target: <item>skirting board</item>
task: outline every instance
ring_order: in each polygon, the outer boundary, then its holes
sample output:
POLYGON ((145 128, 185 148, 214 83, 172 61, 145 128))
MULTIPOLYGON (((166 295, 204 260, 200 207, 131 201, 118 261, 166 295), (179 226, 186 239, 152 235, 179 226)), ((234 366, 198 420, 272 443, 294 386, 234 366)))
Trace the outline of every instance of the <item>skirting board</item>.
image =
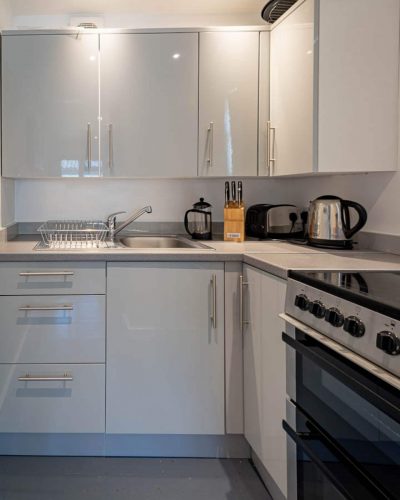
POLYGON ((174 457, 219 458, 250 458, 250 448, 243 436, 239 435, 212 436, 208 435, 203 436, 189 435, 119 435, 89 434, 72 434, 0 433, 0 455, 33 455, 56 456, 115 456, 138 457, 174 457))

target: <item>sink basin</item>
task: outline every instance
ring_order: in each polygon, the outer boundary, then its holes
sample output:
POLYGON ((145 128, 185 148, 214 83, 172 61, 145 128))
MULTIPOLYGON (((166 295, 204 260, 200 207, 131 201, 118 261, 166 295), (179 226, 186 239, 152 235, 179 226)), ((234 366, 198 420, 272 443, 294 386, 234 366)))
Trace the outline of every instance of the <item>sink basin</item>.
POLYGON ((210 250, 210 248, 199 243, 176 236, 127 236, 119 239, 118 243, 122 246, 127 248, 144 249, 206 249, 210 250))

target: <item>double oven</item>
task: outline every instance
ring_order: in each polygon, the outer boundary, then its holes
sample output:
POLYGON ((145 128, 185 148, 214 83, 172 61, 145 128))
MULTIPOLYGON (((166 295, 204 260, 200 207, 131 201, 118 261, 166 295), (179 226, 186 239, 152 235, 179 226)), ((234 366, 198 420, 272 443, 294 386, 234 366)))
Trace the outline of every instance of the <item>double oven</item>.
MULTIPOLYGON (((395 344, 397 340, 397 320, 386 316, 376 332, 376 314, 359 298, 354 304, 345 292, 345 303, 336 289, 322 286, 322 290, 301 282, 302 275, 289 280, 285 319, 287 327, 281 336, 287 347, 287 413, 282 425, 287 434, 288 450, 288 500, 325 500, 348 499, 361 500, 400 499, 400 377, 385 366, 385 356, 389 356, 389 367, 399 360, 395 344), (324 308, 316 315, 315 301, 324 308), (379 335, 388 335, 382 345, 379 335), (334 322, 333 311, 341 317, 334 322), (358 330, 351 321, 357 321, 358 330)), ((332 276, 315 275, 314 278, 332 281, 332 276)), ((358 297, 368 292, 359 292, 357 276, 356 285, 358 297)), ((362 276, 362 282, 371 280, 370 276, 362 276)))

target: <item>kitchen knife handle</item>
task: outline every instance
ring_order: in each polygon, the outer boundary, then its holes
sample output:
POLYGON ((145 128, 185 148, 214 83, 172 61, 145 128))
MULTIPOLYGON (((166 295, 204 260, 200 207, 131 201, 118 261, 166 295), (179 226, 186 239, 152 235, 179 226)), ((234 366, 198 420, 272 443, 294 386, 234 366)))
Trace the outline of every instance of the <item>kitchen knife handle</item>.
POLYGON ((225 206, 226 208, 229 207, 230 199, 230 188, 229 183, 227 180, 225 183, 225 206))
POLYGON ((232 204, 234 208, 236 205, 236 182, 232 180, 231 184, 232 200, 232 204))
POLYGON ((240 181, 238 181, 238 206, 241 207, 243 203, 243 193, 242 182, 240 181))

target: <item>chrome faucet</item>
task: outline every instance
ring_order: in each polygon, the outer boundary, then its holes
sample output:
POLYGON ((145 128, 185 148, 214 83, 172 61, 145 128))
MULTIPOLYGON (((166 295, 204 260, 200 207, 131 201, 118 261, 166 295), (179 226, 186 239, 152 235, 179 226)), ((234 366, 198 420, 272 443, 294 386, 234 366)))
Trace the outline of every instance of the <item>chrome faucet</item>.
POLYGON ((121 211, 110 214, 107 218, 107 222, 106 223, 108 228, 110 240, 114 241, 115 236, 119 233, 134 221, 138 218, 145 213, 152 213, 152 206, 147 206, 134 212, 123 222, 117 228, 116 223, 117 215, 122 214, 127 212, 121 211))

